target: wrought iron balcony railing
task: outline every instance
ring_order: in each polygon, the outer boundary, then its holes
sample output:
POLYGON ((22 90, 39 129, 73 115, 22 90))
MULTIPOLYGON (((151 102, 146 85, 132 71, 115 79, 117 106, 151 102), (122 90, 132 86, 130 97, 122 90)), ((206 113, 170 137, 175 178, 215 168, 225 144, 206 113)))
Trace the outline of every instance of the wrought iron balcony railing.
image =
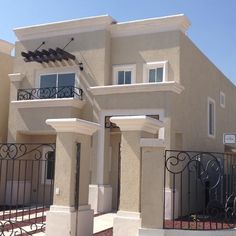
POLYGON ((83 100, 83 90, 80 88, 79 88, 72 86, 65 86, 63 87, 52 87, 42 88, 22 89, 18 89, 17 98, 17 100, 26 100, 45 99, 64 98, 73 98, 71 97, 77 98, 81 100, 83 100))

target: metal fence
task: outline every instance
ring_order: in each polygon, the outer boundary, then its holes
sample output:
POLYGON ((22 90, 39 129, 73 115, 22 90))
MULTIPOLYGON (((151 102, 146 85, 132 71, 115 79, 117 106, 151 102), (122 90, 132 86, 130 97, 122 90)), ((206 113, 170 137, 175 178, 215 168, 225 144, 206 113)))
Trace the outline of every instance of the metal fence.
POLYGON ((82 100, 83 100, 83 90, 80 88, 79 88, 72 86, 63 86, 59 87, 48 87, 40 88, 22 89, 18 89, 17 98, 17 100, 27 100, 42 99, 46 99, 65 98, 76 98, 82 100))
POLYGON ((236 224, 236 155, 232 153, 223 153, 201 152, 167 150, 165 153, 165 172, 164 183, 165 187, 164 202, 164 228, 168 229, 208 230, 235 228, 236 224))
POLYGON ((9 143, 5 144, 0 144, 0 236, 15 235, 30 235, 45 230, 45 224, 46 212, 52 203, 53 193, 54 172, 55 156, 55 144, 18 144, 9 143))

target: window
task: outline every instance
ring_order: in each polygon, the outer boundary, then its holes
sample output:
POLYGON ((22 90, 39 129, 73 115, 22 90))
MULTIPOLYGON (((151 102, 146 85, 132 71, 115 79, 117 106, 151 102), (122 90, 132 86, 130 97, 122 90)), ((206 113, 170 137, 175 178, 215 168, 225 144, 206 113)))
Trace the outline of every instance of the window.
POLYGON ((131 84, 135 82, 135 74, 136 70, 135 65, 124 65, 122 66, 113 66, 113 84, 119 84, 117 85, 127 84, 131 84))
POLYGON ((220 92, 220 106, 223 108, 225 108, 225 94, 222 92, 220 92))
POLYGON ((162 61, 164 62, 148 62, 148 63, 144 65, 144 82, 149 83, 156 83, 165 82, 167 79, 167 61, 162 61))
POLYGON ((215 113, 215 102, 212 98, 208 98, 208 136, 211 137, 215 137, 215 126, 216 122, 215 113))
POLYGON ((54 180, 55 164, 55 153, 54 151, 50 151, 44 150, 44 154, 46 158, 45 162, 44 160, 44 165, 42 167, 42 183, 50 184, 54 180))
POLYGON ((69 97, 73 97, 73 93, 75 84, 75 73, 63 73, 61 74, 51 74, 41 75, 40 78, 40 98, 58 98, 69 97))

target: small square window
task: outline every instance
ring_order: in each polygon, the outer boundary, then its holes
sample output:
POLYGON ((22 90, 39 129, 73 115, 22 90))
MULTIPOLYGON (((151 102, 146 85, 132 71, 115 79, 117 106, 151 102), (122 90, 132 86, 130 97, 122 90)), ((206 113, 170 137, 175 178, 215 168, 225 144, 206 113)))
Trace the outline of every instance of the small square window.
POLYGON ((223 108, 225 108, 225 94, 222 92, 220 92, 220 106, 223 108))
POLYGON ((113 66, 113 84, 123 85, 126 84, 131 84, 135 82, 135 65, 126 65, 122 66, 113 66))
POLYGON ((163 61, 165 62, 147 62, 149 63, 145 64, 144 71, 144 82, 153 83, 157 83, 164 82, 168 79, 166 79, 167 75, 167 61, 163 61))

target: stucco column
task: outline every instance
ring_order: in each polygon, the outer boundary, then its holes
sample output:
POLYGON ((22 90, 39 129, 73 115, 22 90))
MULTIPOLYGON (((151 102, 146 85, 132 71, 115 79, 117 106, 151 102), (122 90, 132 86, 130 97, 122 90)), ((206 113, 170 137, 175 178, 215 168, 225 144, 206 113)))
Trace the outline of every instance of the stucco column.
POLYGON ((93 232, 93 212, 88 204, 89 171, 89 167, 91 155, 91 137, 100 127, 98 124, 78 119, 50 119, 45 122, 57 131, 56 152, 54 194, 53 204, 50 208, 50 210, 47 214, 46 223, 46 236, 52 236, 56 235, 59 236, 91 236, 93 232))
MULTIPOLYGON (((15 101, 17 100, 17 96, 18 90, 21 86, 21 82, 22 82, 25 76, 24 74, 20 73, 15 73, 13 74, 8 74, 8 75, 10 82, 10 101, 9 112, 10 114, 14 114, 14 109, 12 108, 11 101, 15 101)), ((16 142, 16 132, 17 132, 15 128, 16 127, 15 122, 17 121, 13 120, 16 118, 14 116, 10 116, 10 118, 8 121, 8 142, 16 142)))
POLYGON ((101 213, 110 212, 112 209, 112 188, 109 182, 109 161, 110 155, 109 157, 110 130, 105 128, 105 117, 100 113, 99 122, 101 125, 101 129, 97 133, 96 137, 94 137, 93 144, 94 144, 93 148, 97 150, 93 151, 96 152, 96 162, 94 159, 94 166, 93 170, 92 183, 89 187, 89 202, 96 213, 101 213))
POLYGON ((162 122, 146 116, 125 116, 121 117, 113 117, 109 120, 119 126, 122 133, 121 140, 121 170, 120 203, 119 210, 116 217, 114 218, 113 235, 116 236, 121 236, 126 235, 133 236, 137 236, 139 228, 141 228, 141 169, 142 165, 141 161, 142 157, 142 152, 140 144, 141 139, 143 134, 147 135, 147 133, 153 135, 157 133, 160 127, 162 127, 162 122))
POLYGON ((163 227, 163 220, 164 198, 164 179, 165 157, 164 159, 165 146, 159 143, 155 140, 147 139, 141 139, 142 153, 142 168, 141 191, 141 213, 142 217, 141 228, 139 231, 139 235, 142 236, 146 235, 148 233, 153 232, 153 230, 162 231, 163 227))

